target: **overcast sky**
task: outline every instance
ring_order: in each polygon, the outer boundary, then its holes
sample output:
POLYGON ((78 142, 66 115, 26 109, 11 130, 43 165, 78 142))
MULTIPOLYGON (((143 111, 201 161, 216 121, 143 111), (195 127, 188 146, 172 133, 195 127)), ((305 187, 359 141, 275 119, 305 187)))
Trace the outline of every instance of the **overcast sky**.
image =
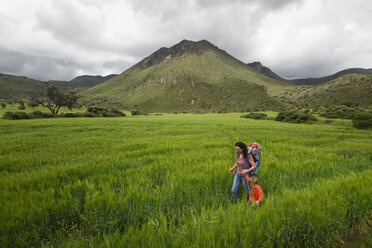
POLYGON ((372 1, 366 0, 136 0, 0 0, 0 73, 22 75, 41 80, 70 80, 79 75, 104 75, 122 72, 152 53, 162 47, 169 47, 184 39, 196 41, 205 39, 246 63, 258 61, 283 77, 289 78, 325 76, 350 67, 372 68, 372 1))

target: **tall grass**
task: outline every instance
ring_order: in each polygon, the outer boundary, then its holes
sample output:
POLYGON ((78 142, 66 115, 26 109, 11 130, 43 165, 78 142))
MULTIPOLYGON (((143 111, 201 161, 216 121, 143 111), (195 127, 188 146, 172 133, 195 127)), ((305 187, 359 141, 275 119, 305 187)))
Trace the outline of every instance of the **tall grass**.
POLYGON ((0 220, 1 246, 29 247, 34 246, 130 246, 221 247, 282 247, 329 246, 346 230, 371 217, 370 184, 371 179, 372 141, 370 132, 341 126, 303 125, 241 119, 240 114, 212 115, 192 115, 186 114, 119 118, 63 119, 0 121, 0 199, 1 203, 0 220), (248 142, 255 141, 263 146, 262 164, 259 170, 259 179, 265 196, 263 206, 256 210, 250 209, 242 189, 238 205, 231 205, 230 199, 233 176, 227 171, 235 162, 234 142, 239 140, 248 142))

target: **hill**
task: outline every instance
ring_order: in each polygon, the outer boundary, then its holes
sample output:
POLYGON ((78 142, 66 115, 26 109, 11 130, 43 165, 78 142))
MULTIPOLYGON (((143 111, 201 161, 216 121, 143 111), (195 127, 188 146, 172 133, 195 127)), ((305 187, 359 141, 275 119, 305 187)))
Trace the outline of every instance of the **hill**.
POLYGON ((170 48, 162 48, 144 59, 118 76, 87 90, 82 93, 85 104, 113 105, 129 109, 138 109, 148 111, 203 111, 216 112, 246 111, 250 109, 276 109, 284 107, 282 103, 271 97, 282 92, 285 87, 292 87, 287 83, 272 79, 262 74, 205 40, 197 42, 184 40, 170 48))
POLYGON ((54 84, 63 90, 75 90, 79 92, 85 90, 98 84, 108 80, 116 76, 116 74, 112 74, 104 77, 102 76, 93 76, 87 75, 79 76, 69 81, 56 81, 52 80, 47 82, 40 81, 28 78, 24 76, 20 76, 5 74, 0 73, 0 99, 8 100, 13 99, 20 99, 41 98, 45 97, 46 89, 49 84, 54 84))
POLYGON ((0 99, 20 99, 33 98, 31 97, 38 98, 44 96, 47 85, 45 82, 43 82, 22 76, 18 76, 0 73, 0 99))
POLYGON ((269 68, 265 66, 264 66, 259 62, 254 62, 252 63, 248 63, 247 65, 251 67, 257 71, 271 78, 281 81, 287 82, 287 80, 281 77, 275 73, 269 68))
POLYGON ((309 106, 309 107, 320 106, 331 106, 340 105, 355 106, 368 107, 372 106, 372 75, 352 74, 347 74, 335 79, 320 85, 305 85, 286 90, 279 98, 286 102, 304 107, 309 106))
POLYGON ((79 92, 82 91, 86 90, 97 85, 114 77, 118 75, 116 74, 109 74, 111 75, 104 76, 96 75, 98 76, 86 75, 79 76, 69 81, 50 81, 50 83, 54 83, 57 86, 66 90, 75 90, 79 92))
POLYGON ((288 80, 291 82, 296 85, 318 85, 335 79, 344 75, 351 74, 358 74, 371 75, 372 73, 372 69, 354 68, 349 68, 351 69, 346 69, 329 76, 318 78, 310 78, 298 79, 288 80))

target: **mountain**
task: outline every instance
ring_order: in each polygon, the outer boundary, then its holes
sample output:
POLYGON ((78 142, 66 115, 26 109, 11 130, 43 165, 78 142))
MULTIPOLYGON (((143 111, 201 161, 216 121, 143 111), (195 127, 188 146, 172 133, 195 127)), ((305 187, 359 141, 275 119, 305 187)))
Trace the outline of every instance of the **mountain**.
POLYGON ((347 74, 358 74, 371 75, 372 73, 372 69, 354 68, 349 68, 351 69, 346 69, 329 76, 318 78, 309 78, 299 79, 287 80, 289 81, 296 85, 318 85, 332 80, 347 74))
POLYGON ((46 91, 47 83, 21 76, 18 76, 0 73, 0 99, 20 99, 33 98, 31 97, 38 98, 44 96, 46 91))
POLYGON ((251 63, 246 64, 251 67, 257 71, 271 78, 281 81, 287 82, 287 80, 281 77, 275 73, 269 68, 264 66, 259 62, 255 62, 251 63))
POLYGON ((332 106, 341 105, 360 107, 366 107, 368 108, 372 106, 372 75, 354 74, 346 74, 330 81, 319 85, 308 85, 298 86, 291 89, 287 89, 281 94, 280 98, 285 102, 302 107, 332 106))
POLYGON ((0 73, 0 99, 23 99, 38 98, 42 98, 46 96, 46 89, 49 84, 53 84, 62 89, 63 90, 75 90, 79 92, 85 90, 98 84, 108 80, 116 76, 116 74, 112 74, 104 77, 102 76, 93 76, 87 75, 79 76, 75 78, 70 81, 53 81, 53 80, 46 82, 36 80, 28 78, 23 76, 19 76, 0 73))
POLYGON ((104 76, 96 75, 98 76, 86 75, 79 76, 69 81, 49 81, 49 83, 53 83, 57 86, 66 90, 75 90, 79 92, 90 88, 101 83, 117 76, 119 74, 109 74, 111 75, 104 76))
POLYGON ((185 40, 169 48, 161 48, 118 76, 82 92, 84 104, 111 105, 121 108, 136 109, 154 112, 159 111, 169 112, 174 111, 235 111, 245 111, 251 109, 276 109, 281 108, 285 105, 273 98, 272 95, 277 95, 287 87, 294 87, 290 84, 270 78, 258 72, 207 41, 203 40, 196 42, 185 40))

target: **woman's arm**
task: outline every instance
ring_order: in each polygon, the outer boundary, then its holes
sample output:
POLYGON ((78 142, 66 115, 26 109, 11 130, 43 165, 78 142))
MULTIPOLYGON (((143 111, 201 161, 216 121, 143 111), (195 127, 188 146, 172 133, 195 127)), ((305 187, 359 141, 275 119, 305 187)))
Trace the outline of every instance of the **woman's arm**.
POLYGON ((251 166, 247 171, 247 173, 254 170, 256 167, 256 165, 252 157, 248 159, 248 161, 251 166))
POLYGON ((235 165, 231 168, 229 170, 230 173, 234 171, 236 169, 237 165, 237 163, 235 163, 235 165))
POLYGON ((249 164, 251 165, 249 169, 246 169, 242 170, 242 174, 246 174, 252 171, 256 168, 256 165, 252 157, 248 159, 249 164))

